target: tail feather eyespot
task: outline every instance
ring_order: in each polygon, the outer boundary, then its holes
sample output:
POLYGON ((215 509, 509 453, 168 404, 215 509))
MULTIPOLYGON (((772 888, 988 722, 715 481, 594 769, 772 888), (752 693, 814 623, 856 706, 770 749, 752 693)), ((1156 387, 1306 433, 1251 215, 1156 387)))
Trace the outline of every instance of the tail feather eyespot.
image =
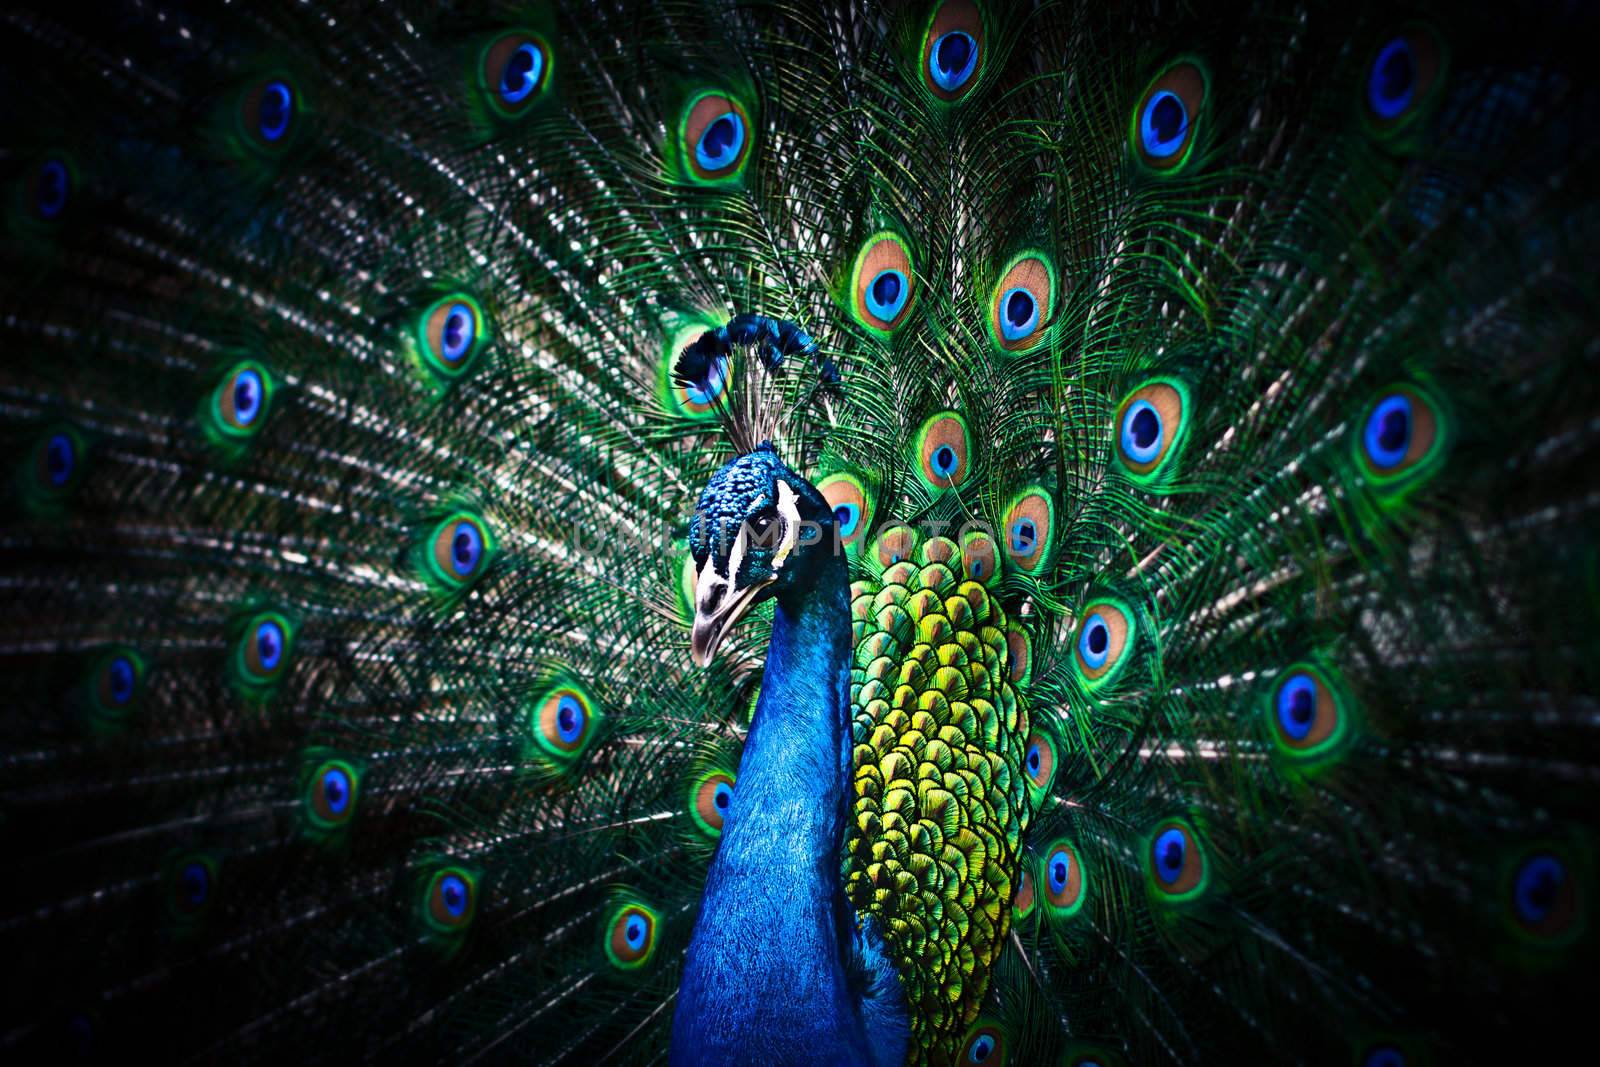
POLYGON ((474 873, 460 866, 447 866, 434 871, 424 885, 422 908, 423 920, 436 932, 442 934, 459 934, 472 924, 477 908, 477 879, 474 873))
POLYGON ((259 689, 278 683, 286 672, 292 657, 295 629, 288 619, 276 612, 267 611, 255 614, 247 620, 235 644, 234 659, 236 676, 247 687, 259 689))
POLYGON ((732 93, 708 89, 693 97, 684 109, 680 126, 679 143, 687 178, 700 184, 719 184, 737 181, 741 177, 752 151, 754 135, 748 107, 732 93))
POLYGON ((1122 669, 1130 655, 1135 634, 1133 615, 1121 603, 1107 599, 1092 602, 1083 609, 1074 644, 1074 659, 1080 676, 1089 688, 1094 689, 1109 683, 1122 669))
POLYGON ((696 825, 706 837, 714 839, 720 837, 728 813, 731 807, 734 793, 734 776, 724 771, 711 771, 697 779, 690 792, 689 811, 696 825))
POLYGON ((920 71, 923 84, 936 99, 949 103, 960 100, 981 81, 987 41, 981 8, 972 0, 946 0, 933 13, 925 30, 921 52, 920 71))
POLYGON ((1056 311, 1056 272, 1052 261, 1041 252, 1029 251, 1015 256, 1002 272, 991 296, 989 325, 992 336, 1001 349, 1012 352, 1024 351, 1037 345, 1044 337, 1056 311))
POLYGON ((255 80, 240 94, 237 116, 239 129, 246 143, 258 152, 276 154, 283 152, 293 140, 298 128, 302 104, 299 91, 293 80, 283 73, 273 73, 255 80))
POLYGON ((953 411, 943 411, 930 416, 921 426, 915 438, 915 471, 924 485, 935 491, 961 485, 970 475, 971 441, 965 418, 953 411))
POLYGON ((335 759, 325 761, 315 767, 310 775, 304 800, 306 814, 312 825, 323 830, 330 830, 347 824, 355 814, 360 788, 360 774, 354 766, 344 760, 335 759))
POLYGON ((1041 867, 1040 884, 1044 900, 1051 915, 1057 918, 1070 918, 1081 910, 1087 898, 1087 884, 1083 867, 1075 846, 1065 840, 1057 840, 1047 848, 1041 867))
POLYGON ((1378 136, 1389 136, 1409 125, 1434 102, 1446 74, 1447 56, 1439 36, 1432 28, 1420 23, 1413 23, 1382 40, 1373 51, 1362 81, 1362 102, 1369 129, 1378 136))
POLYGON ((467 294, 457 293, 437 299, 424 311, 418 323, 417 340, 425 365, 437 376, 446 380, 457 378, 468 371, 488 342, 489 332, 486 316, 477 300, 467 294))
POLYGON ((548 43, 539 35, 527 30, 513 30, 496 37, 482 51, 479 61, 480 88, 493 111, 502 118, 516 118, 527 112, 541 97, 550 83, 553 64, 553 57, 548 43))
POLYGON ((544 755, 562 763, 569 763, 582 754, 593 740, 599 718, 596 707, 587 693, 575 684, 560 684, 548 690, 534 703, 530 721, 530 729, 537 747, 544 755))
POLYGON ((655 952, 658 937, 659 917, 654 910, 640 903, 624 903, 613 912, 606 926, 604 946, 608 958, 616 969, 626 971, 640 969, 649 963, 655 952))
POLYGON ((1187 900, 1199 896, 1208 887, 1209 877, 1206 858, 1199 839, 1191 826, 1185 820, 1171 819, 1158 825, 1147 847, 1147 860, 1150 883, 1158 897, 1173 901, 1187 900))
POLYGON ((1130 123, 1130 140, 1136 156, 1147 170, 1163 174, 1175 173, 1185 167, 1192 157, 1198 131, 1203 120, 1209 89, 1209 76, 1199 61, 1184 57, 1170 64, 1150 82, 1136 104, 1130 123))

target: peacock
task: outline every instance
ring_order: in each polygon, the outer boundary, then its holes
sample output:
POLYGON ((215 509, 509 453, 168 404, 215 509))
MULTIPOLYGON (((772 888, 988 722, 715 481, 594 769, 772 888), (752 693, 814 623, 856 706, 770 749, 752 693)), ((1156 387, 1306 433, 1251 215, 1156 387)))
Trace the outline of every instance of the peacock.
POLYGON ((1053 0, 301 0, 291 3, 120 0, 101 5, 23 3, 0 13, 0 329, 4 518, 0 528, 0 838, 5 846, 3 1058, 13 1063, 158 1053, 185 1062, 1048 1065, 1524 1062, 1589 1041, 1600 760, 1600 110, 1585 6, 1053 0))

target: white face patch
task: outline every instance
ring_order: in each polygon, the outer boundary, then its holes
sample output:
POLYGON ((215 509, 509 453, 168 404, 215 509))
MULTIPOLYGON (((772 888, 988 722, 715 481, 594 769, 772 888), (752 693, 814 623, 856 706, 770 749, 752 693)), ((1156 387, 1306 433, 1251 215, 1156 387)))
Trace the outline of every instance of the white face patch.
POLYGON ((785 481, 777 481, 777 509, 782 520, 782 534, 773 559, 773 569, 775 573, 781 568, 798 543, 801 527, 801 521, 798 509, 798 497, 794 490, 785 481))

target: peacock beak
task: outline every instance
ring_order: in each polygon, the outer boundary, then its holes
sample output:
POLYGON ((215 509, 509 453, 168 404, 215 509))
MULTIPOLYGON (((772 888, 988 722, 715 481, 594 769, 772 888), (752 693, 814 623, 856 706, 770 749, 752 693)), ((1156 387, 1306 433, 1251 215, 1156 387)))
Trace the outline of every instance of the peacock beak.
POLYGON ((692 626, 690 647, 692 659, 697 666, 704 667, 710 662, 725 635, 757 600, 762 590, 773 583, 774 577, 762 580, 743 588, 735 588, 731 580, 717 572, 714 560, 708 558, 696 581, 696 614, 692 626))

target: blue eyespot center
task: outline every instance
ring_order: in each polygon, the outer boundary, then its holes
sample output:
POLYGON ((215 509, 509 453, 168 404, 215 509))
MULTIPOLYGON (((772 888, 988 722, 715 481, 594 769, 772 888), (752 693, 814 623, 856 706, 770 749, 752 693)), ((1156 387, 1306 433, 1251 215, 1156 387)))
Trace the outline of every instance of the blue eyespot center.
POLYGON ((931 465, 935 474, 942 478, 950 478, 956 471, 958 464, 958 458, 954 449, 948 445, 941 445, 934 452, 931 458, 931 465))
POLYGON ((686 384, 684 388, 687 399, 693 405, 702 407, 711 405, 722 393, 726 383, 728 368, 727 357, 719 357, 711 366, 705 379, 686 384))
POLYGON ((118 705, 126 705, 132 698, 135 686, 136 674, 133 664, 127 656, 118 656, 113 659, 108 668, 110 697, 118 705))
POLYGON ((876 274, 868 287, 866 298, 867 310, 878 319, 891 322, 904 307, 909 293, 909 287, 903 273, 899 270, 885 269, 876 274))
POLYGON ((1010 547, 1015 554, 1027 556, 1032 554, 1038 542, 1036 525, 1032 519, 1020 518, 1013 523, 1010 530, 1010 547))
POLYGON ((1148 400, 1140 399, 1130 404, 1124 416, 1121 437, 1122 451, 1130 461, 1140 464, 1152 463, 1160 454, 1163 429, 1162 421, 1158 411, 1148 400))
POLYGON ((179 875, 182 898, 184 902, 192 906, 198 906, 204 903, 209 893, 210 875, 203 863, 193 862, 184 866, 179 875))
POLYGON ((259 102, 257 128, 262 139, 268 142, 277 142, 287 133, 293 114, 293 92, 285 81, 273 81, 263 89, 259 102))
POLYGON ((1517 871, 1514 892, 1514 905, 1519 919, 1530 924, 1537 924, 1547 919, 1556 908, 1567 876, 1566 867, 1560 860, 1550 854, 1540 854, 1525 861, 1517 871))
POLYGON ((853 503, 844 503, 837 506, 834 510, 834 515, 840 537, 847 538, 853 536, 859 523, 861 510, 859 506, 853 503))
POLYGON ((725 782, 717 785, 714 791, 713 800, 714 805, 720 810, 725 811, 729 808, 731 802, 732 788, 725 782))
POLYGON ((483 549, 483 541, 482 534, 474 523, 462 519, 456 525, 452 535, 451 554, 452 568, 458 576, 466 577, 475 571, 482 557, 483 549))
POLYGON ((75 448, 71 437, 64 433, 58 433, 51 436, 46 445, 46 467, 51 485, 58 488, 66 484, 72 476, 75 466, 75 448))
POLYGON ((1018 287, 1006 291, 1002 297, 1003 314, 1001 324, 1002 337, 1008 341, 1020 340, 1033 333, 1038 324, 1038 304, 1031 292, 1024 288, 1018 287))
POLYGON ((1110 641, 1110 629, 1103 616, 1098 612, 1091 614, 1084 627, 1079 642, 1079 653, 1086 665, 1091 669, 1098 669, 1104 666, 1107 661, 1110 641))
POLYGON ((1310 732, 1316 715, 1317 693, 1316 682, 1306 673, 1297 673, 1289 678, 1279 689, 1277 699, 1277 715, 1279 724, 1284 733, 1293 740, 1303 740, 1310 732))
POLYGON ((627 920, 624 932, 626 942, 631 949, 638 950, 643 948, 647 937, 648 931, 646 922, 639 915, 632 915, 627 920))
POLYGON ((233 388, 233 405, 235 418, 241 425, 250 425, 260 413, 262 393, 262 383, 260 374, 253 370, 244 370, 237 375, 233 388))
POLYGON ((1041 756, 1039 746, 1036 742, 1029 747, 1026 758, 1026 764, 1030 773, 1036 775, 1039 771, 1041 763, 1041 756))
POLYGON ((475 339, 476 321, 472 308, 464 303, 457 303, 450 308, 445 319, 442 335, 442 358, 446 361, 452 363, 459 361, 469 352, 475 339))
POLYGON ((955 30, 946 33, 937 38, 930 52, 929 63, 929 73, 935 85, 945 92, 954 92, 970 80, 975 69, 978 56, 977 41, 965 31, 955 30))
POLYGON ((340 768, 329 768, 324 772, 321 783, 324 800, 329 811, 336 815, 342 814, 348 807, 351 791, 351 782, 348 774, 340 768))
POLYGON ((1411 400, 1405 396, 1396 394, 1384 398, 1374 409, 1369 417, 1364 431, 1363 440, 1367 455, 1374 466, 1383 469, 1393 468, 1405 460, 1411 441, 1413 417, 1411 400))
POLYGON ((557 731, 561 741, 567 744, 572 744, 578 740, 584 729, 586 717, 582 705, 571 695, 563 695, 558 703, 557 718, 557 731))
POLYGON ((1368 83, 1368 102, 1374 113, 1384 120, 1396 118, 1410 106, 1415 95, 1416 79, 1416 62, 1409 42, 1402 36, 1387 43, 1380 51, 1370 72, 1368 83))
POLYGON ((982 1034, 974 1041, 969 1052, 969 1061, 975 1063, 981 1063, 986 1061, 994 1051, 996 1044, 994 1038, 987 1034, 982 1034))
POLYGON ((274 621, 267 620, 258 624, 255 635, 257 658, 263 670, 270 672, 279 667, 282 657, 284 638, 282 627, 274 621))
POLYGON ((66 205, 69 193, 69 176, 64 162, 51 158, 41 165, 36 180, 34 208, 40 217, 50 221, 60 216, 66 205))
POLYGON ((469 899, 469 890, 463 878, 454 874, 448 874, 441 880, 439 888, 440 898, 447 913, 454 918, 460 918, 465 914, 469 899))
POLYGON ((696 158, 701 168, 708 171, 721 170, 733 164, 741 152, 745 139, 745 127, 743 119, 736 112, 728 111, 717 117, 704 129, 695 148, 696 158))
POLYGON ((1363 1067, 1405 1067, 1406 1058, 1400 1049, 1392 1045, 1380 1045, 1368 1051, 1362 1061, 1363 1067))
POLYGON ((544 56, 537 46, 531 43, 524 43, 514 52, 508 61, 502 75, 499 93, 504 102, 512 104, 519 103, 528 98, 538 86, 544 67, 544 56))
POLYGON ((1153 856, 1156 876, 1163 884, 1171 885, 1177 882, 1182 874, 1186 856, 1187 844, 1184 832, 1177 828, 1171 828, 1162 832, 1157 838, 1153 847, 1153 856))
POLYGON ((1065 891, 1070 875, 1070 858, 1066 850, 1058 850, 1051 856, 1048 868, 1048 880, 1051 893, 1057 895, 1065 891))
POLYGON ((1181 98, 1169 89, 1155 92, 1146 104, 1140 120, 1141 143, 1146 153, 1153 158, 1163 159, 1173 156, 1182 148, 1188 134, 1190 123, 1188 112, 1181 98))

